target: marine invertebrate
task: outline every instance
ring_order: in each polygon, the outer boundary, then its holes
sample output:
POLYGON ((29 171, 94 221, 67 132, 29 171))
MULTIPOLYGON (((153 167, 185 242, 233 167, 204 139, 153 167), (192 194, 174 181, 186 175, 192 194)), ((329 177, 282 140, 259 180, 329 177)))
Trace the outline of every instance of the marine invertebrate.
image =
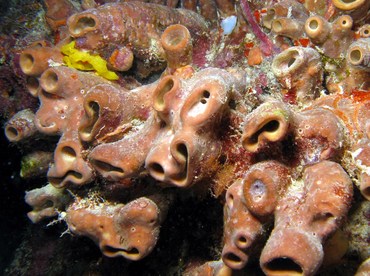
MULTIPOLYGON (((30 93, 39 99, 40 105, 33 120, 36 130, 44 135, 59 136, 47 175, 50 185, 27 193, 26 200, 35 209, 29 213, 32 221, 58 216, 58 221, 65 221, 70 233, 90 237, 105 256, 140 261, 152 254, 157 255, 181 251, 178 262, 185 274, 206 273, 212 275, 244 273, 259 260, 260 268, 268 275, 290 273, 314 275, 324 262, 333 263, 346 256, 345 252, 355 241, 349 237, 352 227, 341 229, 353 204, 354 208, 369 199, 369 99, 368 40, 366 27, 360 19, 335 11, 332 4, 309 9, 299 2, 283 0, 266 10, 267 14, 260 20, 264 4, 251 1, 167 1, 166 6, 148 2, 99 3, 84 0, 83 6, 92 8, 67 17, 69 36, 64 41, 30 46, 20 56, 20 67, 27 76, 30 93), (194 203, 211 198, 218 207, 224 204, 224 222, 222 230, 222 214, 211 211, 204 216, 219 218, 218 224, 204 236, 221 236, 223 229, 223 240, 206 246, 219 253, 205 256, 189 250, 189 242, 175 236, 176 246, 172 238, 178 232, 187 232, 203 241, 207 240, 195 230, 177 229, 179 220, 187 220, 178 214, 181 204, 191 209, 194 203), (103 57, 96 64, 103 67, 103 75, 114 73, 113 79, 82 71, 93 67, 92 57, 103 57), (229 32, 219 26, 222 19, 232 14, 235 24, 229 32), (159 250, 153 250, 160 238, 160 227, 167 239, 159 250), (342 232, 348 240, 348 245, 337 241, 342 232)), ((204 228, 203 219, 194 217, 193 227, 204 228)), ((11 141, 19 136, 13 128, 6 131, 11 141)), ((355 252, 357 264, 368 257, 355 252)), ((7 125, 14 126, 19 120, 15 117, 7 125)), ((32 140, 32 135, 25 135, 25 140, 32 140)))
POLYGON ((15 142, 19 142, 20 141, 28 138, 35 134, 37 130, 34 122, 35 114, 29 109, 24 109, 13 116, 7 123, 5 127, 5 134, 9 141, 15 142))
POLYGON ((76 45, 78 48, 98 50, 116 70, 125 71, 131 68, 132 60, 132 56, 135 56, 140 67, 140 73, 144 76, 148 75, 151 71, 163 68, 163 63, 165 59, 163 49, 160 43, 161 32, 170 25, 175 24, 181 24, 187 27, 192 35, 193 39, 196 41, 204 36, 207 26, 203 18, 191 11, 179 9, 171 9, 160 5, 146 4, 138 2, 132 3, 117 3, 104 5, 94 10, 90 10, 71 16, 68 20, 68 26, 71 36, 76 39, 76 45), (120 20, 125 17, 128 20, 120 20), (120 65, 117 64, 118 59, 120 65))
POLYGON ((138 260, 144 257, 152 251, 157 241, 159 232, 160 222, 164 219, 167 207, 162 200, 158 203, 147 197, 142 197, 132 201, 127 204, 110 205, 107 203, 101 203, 96 206, 81 206, 78 202, 73 204, 68 208, 66 220, 70 230, 76 234, 89 236, 98 244, 104 254, 111 257, 118 256, 123 256, 131 260, 138 260))
POLYGON ((250 255, 258 249, 257 241, 263 237, 264 229, 268 223, 271 216, 274 212, 280 198, 289 184, 289 169, 283 165, 273 161, 265 161, 257 164, 251 167, 243 178, 238 180, 229 187, 226 195, 225 214, 224 246, 222 253, 222 260, 228 267, 238 270, 242 269, 248 261, 250 255))
POLYGON ((26 193, 25 200, 29 205, 34 209, 27 214, 30 220, 34 223, 36 223, 44 219, 56 216, 68 203, 71 199, 70 195, 64 190, 56 188, 50 184, 49 184, 41 188, 34 189, 26 193))
POLYGON ((270 237, 261 254, 261 266, 266 274, 275 275, 283 273, 303 273, 309 275, 315 274, 323 259, 322 242, 338 227, 348 210, 352 195, 352 187, 350 178, 340 166, 340 165, 330 161, 323 161, 306 168, 303 175, 303 187, 299 188, 299 192, 295 191, 289 190, 276 208, 275 219, 275 225, 270 237), (306 258, 307 255, 314 256, 311 258, 306 258), (300 204, 301 199, 306 202, 300 204), (311 196, 314 192, 315 196, 311 196), (307 200, 303 199, 307 196, 307 200))
POLYGON ((310 48, 298 47, 290 47, 275 57, 272 64, 272 68, 273 72, 285 90, 284 94, 293 94, 298 103, 304 103, 315 98, 319 95, 321 89, 320 85, 323 80, 323 70, 319 54, 314 50, 310 48))

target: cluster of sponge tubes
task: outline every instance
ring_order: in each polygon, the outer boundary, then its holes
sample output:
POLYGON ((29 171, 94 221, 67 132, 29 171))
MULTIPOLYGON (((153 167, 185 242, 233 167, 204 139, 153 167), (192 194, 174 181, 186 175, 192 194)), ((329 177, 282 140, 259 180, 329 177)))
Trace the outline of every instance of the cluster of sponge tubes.
MULTIPOLYGON (((16 142, 29 137, 36 132, 61 136, 54 153, 54 161, 48 172, 48 180, 52 184, 26 193, 26 201, 35 209, 28 215, 33 222, 58 215, 56 209, 65 211, 64 218, 71 232, 89 237, 95 241, 106 256, 121 256, 136 261, 149 254, 156 244, 160 226, 174 197, 166 190, 168 186, 186 188, 205 180, 214 179, 218 169, 228 165, 234 168, 229 174, 239 177, 227 189, 224 216, 224 245, 222 253, 222 262, 210 263, 188 270, 190 274, 202 271, 223 275, 244 268, 252 255, 260 255, 261 268, 268 275, 287 273, 315 274, 323 262, 325 244, 339 228, 350 208, 353 192, 352 181, 347 172, 352 172, 365 199, 370 199, 369 154, 368 97, 361 92, 349 94, 336 94, 339 90, 331 89, 330 77, 326 86, 332 95, 319 97, 317 86, 323 82, 323 60, 315 49, 301 47, 291 47, 274 57, 272 71, 284 90, 295 92, 299 108, 271 98, 248 114, 251 104, 244 99, 246 81, 245 73, 232 69, 207 68, 196 71, 193 66, 194 51, 190 38, 205 27, 183 20, 190 26, 171 25, 163 32, 156 52, 148 52, 147 37, 138 39, 135 32, 128 37, 103 36, 101 20, 108 20, 106 6, 99 9, 75 15, 69 19, 70 33, 80 47, 94 45, 104 58, 108 45, 128 42, 145 48, 130 54, 139 60, 154 53, 159 60, 168 60, 166 69, 158 81, 131 90, 93 74, 62 66, 62 56, 58 47, 54 48, 36 45, 22 53, 20 63, 23 72, 29 76, 29 91, 40 99, 40 107, 36 114, 18 114, 8 122, 5 131, 9 140, 16 142), (158 185, 154 188, 142 183, 143 190, 131 197, 119 196, 103 191, 104 199, 94 195, 89 185, 99 179, 129 188, 136 184, 130 179, 148 179, 148 174, 158 185), (242 162, 234 156, 245 151, 250 158, 242 162), (230 148, 231 135, 239 140, 230 148), (270 236, 265 236, 273 222, 273 229, 270 236), (267 239, 267 244, 262 248, 260 241, 267 239), (351 152, 351 160, 346 159, 346 152, 351 152), (125 198, 126 204, 122 204, 121 197, 125 198)), ((327 56, 336 58, 339 53, 332 53, 329 40, 339 34, 345 36, 352 19, 341 15, 331 24, 318 17, 308 17, 307 12, 297 12, 297 19, 307 21, 295 24, 303 26, 312 43, 319 44, 327 56), (323 27, 320 37, 315 34, 315 29, 323 27)), ((334 85, 342 90, 351 91, 368 77, 369 33, 364 25, 360 39, 343 44, 347 50, 346 66, 357 73, 334 85)), ((274 32, 294 39, 289 30, 280 30, 286 23, 291 27, 296 25, 284 21, 284 7, 277 7, 269 12, 264 21, 274 32)), ((126 71, 127 49, 113 49, 106 58, 117 71, 119 62, 126 63, 121 69, 126 71)), ((138 5, 144 9, 145 4, 120 4, 112 12, 121 16, 132 5, 138 5)), ((140 24, 126 20, 121 27, 130 27, 136 31, 140 24)), ((148 33, 154 37, 161 31, 154 28, 148 33)), ((171 17, 182 17, 178 12, 171 12, 171 17)))

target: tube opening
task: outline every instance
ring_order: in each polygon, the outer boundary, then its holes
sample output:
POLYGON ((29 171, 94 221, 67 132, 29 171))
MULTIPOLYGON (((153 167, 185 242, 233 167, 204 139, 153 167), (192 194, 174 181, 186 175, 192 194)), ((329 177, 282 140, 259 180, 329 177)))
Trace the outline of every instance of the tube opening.
POLYGON ((299 265, 291 259, 287 257, 281 257, 272 260, 266 264, 266 268, 268 269, 270 273, 274 273, 281 275, 285 274, 288 275, 301 275, 303 274, 303 270, 300 265, 299 265))
POLYGON ((288 60, 287 65, 288 69, 290 67, 295 63, 296 59, 297 58, 292 57, 288 60))
POLYGON ((250 137, 249 138, 247 144, 253 145, 254 144, 258 143, 258 139, 260 135, 264 132, 268 132, 271 133, 275 132, 279 129, 280 125, 279 121, 275 120, 271 120, 260 128, 259 130, 250 137))
POLYGON ((202 99, 201 97, 200 101, 202 104, 206 104, 207 102, 207 100, 210 96, 210 92, 206 90, 202 93, 202 99))
POLYGON ((33 55, 32 55, 28 53, 22 53, 20 57, 20 66, 23 72, 26 74, 30 73, 31 71, 35 61, 33 55))
POLYGON ((84 31, 85 30, 90 28, 91 29, 95 27, 96 26, 96 22, 94 18, 90 17, 82 17, 78 19, 73 29, 72 30, 75 35, 77 35, 84 31))
POLYGON ((140 253, 138 249, 134 247, 127 250, 120 248, 116 248, 111 246, 105 245, 107 246, 102 247, 102 250, 105 254, 110 255, 115 255, 121 253, 119 252, 123 252, 126 254, 124 255, 129 255, 134 257, 139 257, 140 253))
POLYGON ((319 24, 317 20, 316 19, 312 19, 309 23, 308 25, 311 30, 316 30, 319 26, 319 24))
POLYGON ((235 267, 236 266, 240 266, 242 263, 242 261, 240 257, 231 252, 227 252, 223 257, 223 260, 227 262, 229 266, 235 267))
POLYGON ((19 137, 19 133, 17 129, 15 127, 11 126, 7 126, 5 129, 5 134, 9 141, 17 141, 19 137))
POLYGON ((153 162, 148 165, 148 169, 151 175, 158 180, 163 180, 165 177, 165 173, 164 169, 161 164, 157 163, 158 162, 153 162))
POLYGON ((253 202, 257 202, 262 200, 264 196, 267 192, 267 188, 263 181, 259 179, 257 179, 253 181, 253 182, 250 186, 248 193, 248 194, 253 202))
POLYGON ((163 79, 158 86, 156 91, 155 94, 156 95, 155 97, 154 108, 158 111, 163 111, 165 107, 164 95, 172 90, 175 84, 174 79, 170 77, 163 79))
POLYGON ((38 79, 34 77, 28 77, 26 81, 26 86, 30 94, 35 97, 37 96, 40 84, 39 83, 38 79))
POLYGON ((87 103, 87 112, 90 116, 88 125, 84 126, 81 130, 82 137, 83 136, 90 136, 96 123, 98 120, 99 119, 100 107, 98 103, 94 101, 91 101, 87 103))
POLYGON ((229 209, 231 210, 233 208, 234 204, 234 197, 232 193, 227 193, 226 199, 226 203, 229 209))
POLYGON ((125 173, 124 172, 124 170, 118 167, 114 166, 110 164, 99 160, 94 159, 90 161, 92 162, 91 163, 98 171, 103 172, 109 173, 114 172, 121 174, 125 173))
POLYGON ((41 82, 42 84, 43 89, 48 92, 51 92, 57 89, 59 79, 57 73, 51 70, 47 70, 42 76, 41 82))
POLYGON ((164 41, 166 45, 167 46, 171 47, 175 47, 181 43, 186 35, 186 34, 182 29, 178 28, 175 30, 173 30, 166 35, 164 41))
POLYGON ((71 147, 69 146, 65 146, 61 149, 61 153, 65 162, 72 162, 76 160, 77 154, 75 150, 71 147))
POLYGON ((176 145, 176 151, 179 157, 180 155, 184 161, 186 161, 188 157, 188 151, 187 147, 184 143, 180 143, 176 145))
POLYGON ((272 24, 272 27, 273 31, 278 33, 282 31, 283 30, 283 26, 281 22, 278 20, 274 20, 272 24))
POLYGON ((362 54, 361 50, 357 49, 353 49, 350 53, 349 55, 351 63, 356 64, 360 63, 361 62, 363 57, 362 54))
POLYGON ((65 181, 68 178, 66 177, 71 177, 79 181, 76 182, 79 182, 83 177, 84 176, 80 173, 75 171, 70 170, 72 171, 68 171, 65 175, 61 177, 57 177, 49 176, 48 179, 51 184, 55 187, 62 187, 66 185, 68 184, 66 183, 79 184, 77 183, 76 183, 71 180, 65 181))
POLYGON ((238 248, 242 249, 246 249, 248 247, 249 243, 247 238, 241 233, 237 236, 236 240, 236 244, 238 247, 238 248))

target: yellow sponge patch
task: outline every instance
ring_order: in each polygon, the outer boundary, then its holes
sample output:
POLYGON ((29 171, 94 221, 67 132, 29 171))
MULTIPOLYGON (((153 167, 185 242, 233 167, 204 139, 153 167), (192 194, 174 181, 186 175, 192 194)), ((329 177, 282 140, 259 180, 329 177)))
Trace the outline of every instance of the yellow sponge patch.
POLYGON ((75 40, 61 47, 61 52, 65 55, 63 59, 64 63, 68 66, 76 69, 86 71, 90 71, 95 70, 97 74, 109 80, 116 80, 120 77, 114 72, 108 70, 106 61, 98 55, 91 55, 89 52, 81 51, 75 48, 75 40))

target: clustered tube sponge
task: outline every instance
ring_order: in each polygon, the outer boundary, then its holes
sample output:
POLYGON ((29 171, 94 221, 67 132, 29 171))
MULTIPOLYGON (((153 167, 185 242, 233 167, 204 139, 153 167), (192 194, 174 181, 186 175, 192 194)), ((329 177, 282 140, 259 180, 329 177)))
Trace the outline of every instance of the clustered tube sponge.
POLYGON ((181 9, 173 9, 158 5, 136 2, 132 3, 128 3, 114 3, 101 6, 96 9, 91 9, 72 16, 68 19, 68 26, 71 36, 75 38, 76 42, 76 47, 84 49, 99 51, 106 59, 110 66, 120 71, 126 71, 130 69, 133 61, 133 57, 137 58, 138 65, 141 69, 140 73, 146 76, 148 72, 162 68, 165 60, 165 53, 160 41, 161 35, 165 28, 174 24, 181 24, 188 28, 192 36, 194 41, 203 36, 207 27, 206 23, 202 17, 192 11, 181 9))
MULTIPOLYGON (((92 8, 66 18, 69 34, 53 48, 40 43, 25 49, 20 55, 20 69, 26 74, 28 91, 41 102, 36 114, 26 110, 16 114, 6 123, 5 132, 11 142, 31 140, 36 132, 59 137, 47 174, 50 185, 26 193, 26 201, 33 209, 28 215, 33 223, 56 216, 65 220, 71 233, 90 237, 107 257, 121 256, 130 260, 140 260, 153 251, 159 237, 159 229, 175 196, 204 196, 204 191, 211 189, 224 203, 224 230, 221 259, 200 265, 191 263, 184 274, 230 275, 243 272, 252 260, 258 258, 262 269, 266 275, 294 274, 315 275, 327 258, 329 263, 340 259, 347 249, 342 243, 336 244, 353 199, 353 187, 358 187, 356 202, 370 200, 370 136, 369 28, 361 11, 369 5, 360 0, 348 1, 334 1, 328 8, 320 1, 319 7, 307 9, 313 1, 304 5, 293 0, 283 0, 269 8, 260 23, 263 4, 242 2, 243 11, 252 27, 244 21, 235 1, 181 1, 181 5, 189 9, 174 9, 178 1, 167 1, 168 7, 141 1, 103 4, 84 0, 82 7, 92 8), (236 55, 240 49, 250 47, 251 27, 269 48, 259 64, 253 67, 236 55), (230 34, 223 33, 215 19, 219 16, 235 15, 238 23, 230 34), (267 34, 260 28, 259 23, 272 31, 267 34), (131 83, 132 75, 146 83, 142 85, 136 80, 131 83), (164 68, 161 75, 150 74, 164 68), (198 8, 203 16, 196 14, 198 8)), ((264 47, 255 43, 254 50, 264 52, 264 47)), ((365 261, 359 273, 368 266, 365 261)))
POLYGON ((151 252, 158 239, 160 223, 163 219, 167 211, 168 206, 162 204, 158 205, 151 199, 146 197, 142 197, 125 204, 117 204, 101 203, 97 205, 94 204, 85 206, 76 203, 68 207, 66 221, 72 233, 80 235, 88 236, 98 244, 103 254, 110 257, 121 256, 131 260, 138 260, 143 258, 151 252))

